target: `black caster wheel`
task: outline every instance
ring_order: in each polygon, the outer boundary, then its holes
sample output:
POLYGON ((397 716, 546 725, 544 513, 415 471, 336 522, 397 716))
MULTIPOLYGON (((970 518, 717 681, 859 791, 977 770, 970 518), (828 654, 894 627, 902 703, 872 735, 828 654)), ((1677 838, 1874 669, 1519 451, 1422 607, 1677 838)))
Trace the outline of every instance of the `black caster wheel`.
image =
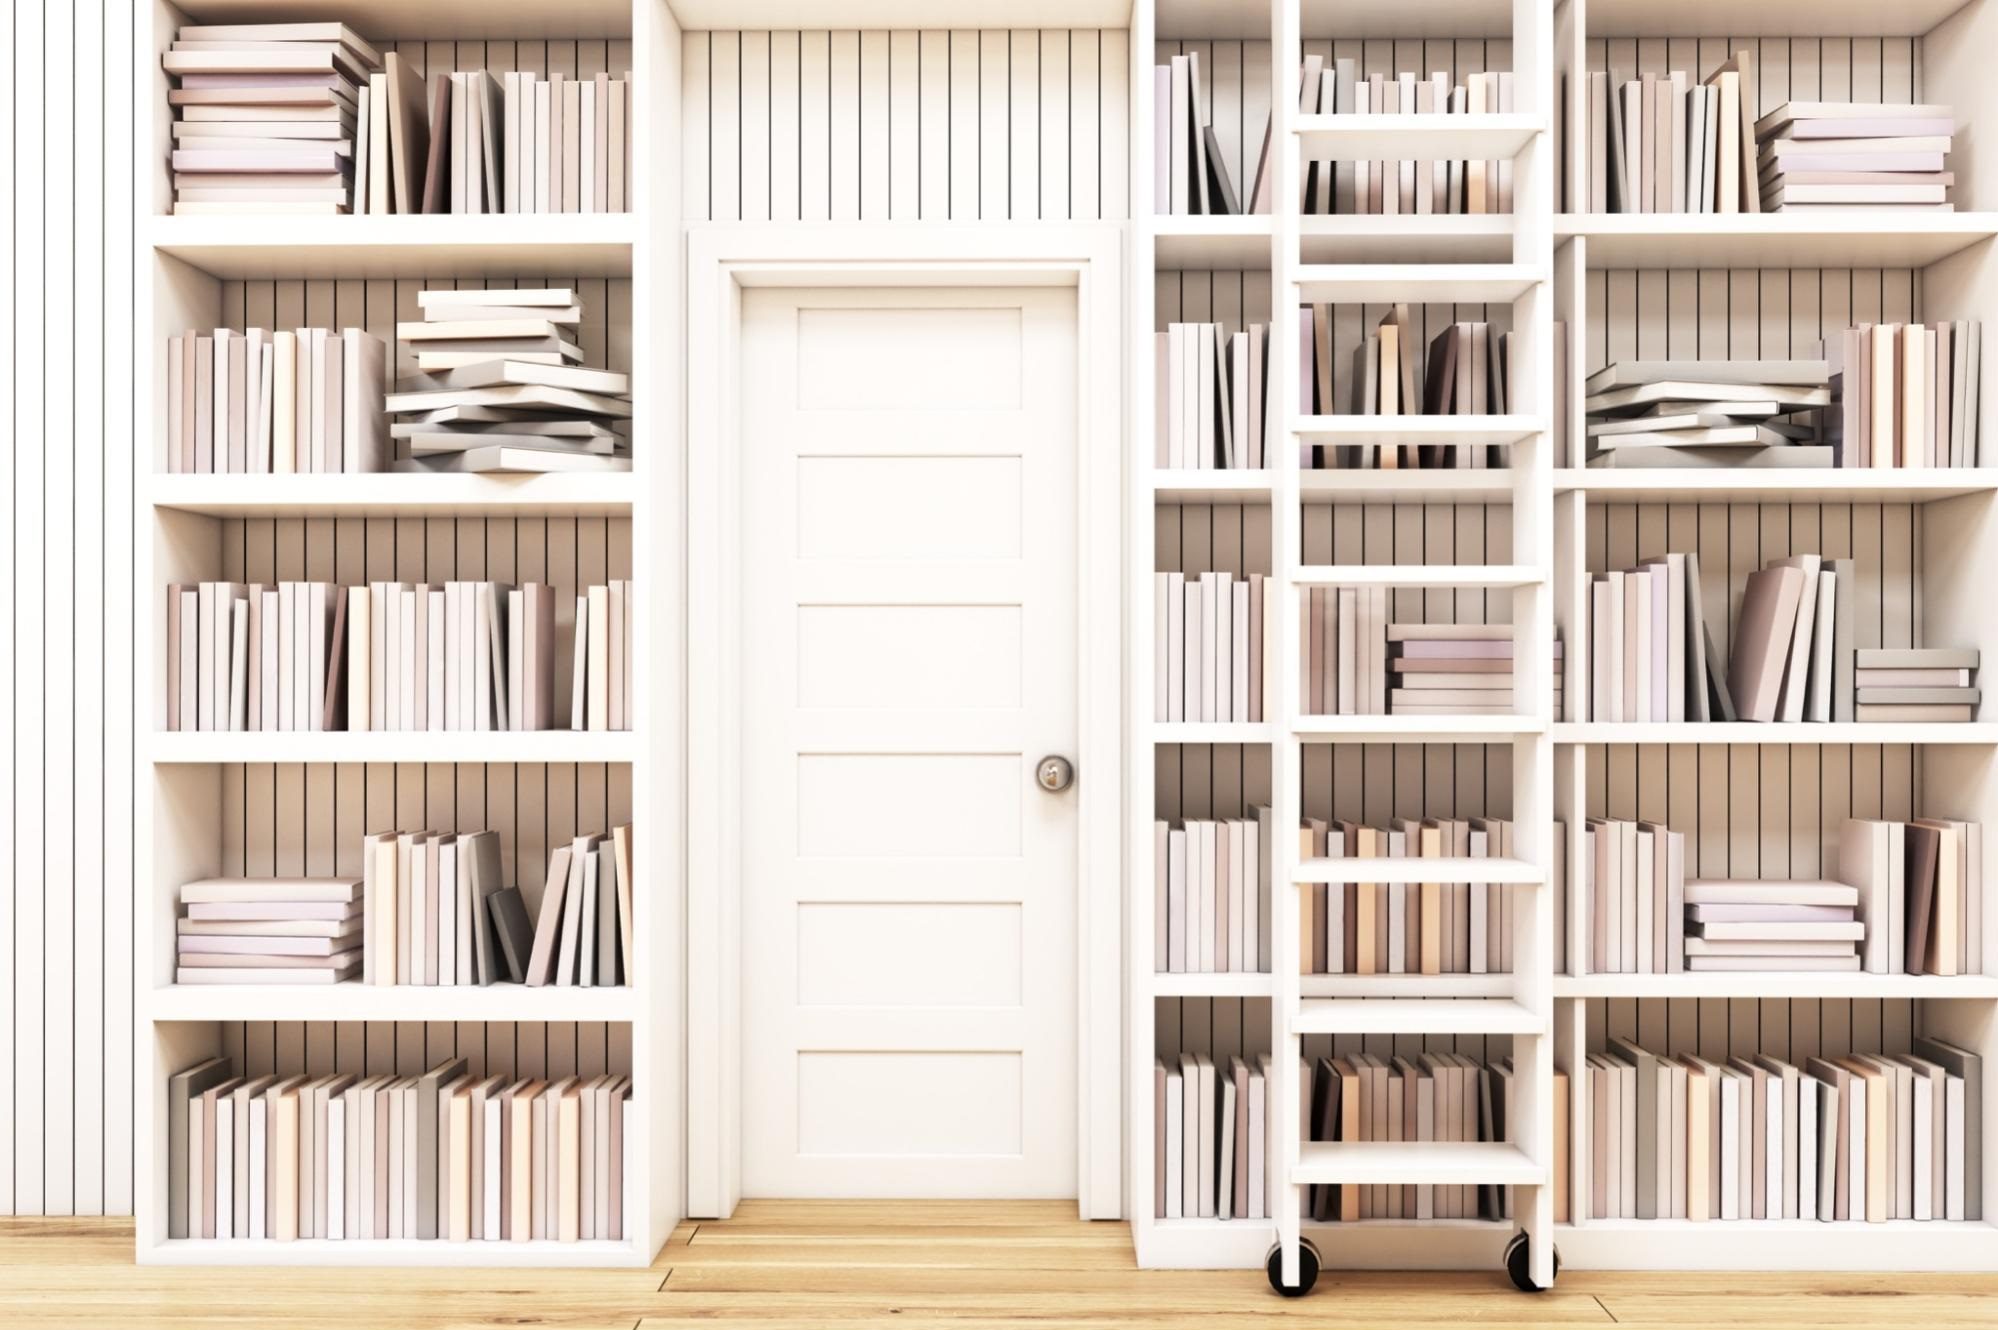
POLYGON ((1300 1239, 1298 1281, 1295 1285, 1283 1284, 1281 1274, 1281 1244, 1274 1245, 1266 1257, 1266 1268, 1271 1287, 1282 1296, 1295 1298, 1304 1296, 1314 1287, 1320 1268, 1319 1254, 1310 1239, 1300 1239))
MULTIPOLYGON (((1520 1291, 1529 1293, 1545 1291, 1542 1287, 1533 1282, 1530 1272, 1530 1248, 1527 1236, 1523 1231, 1512 1236, 1505 1249, 1504 1260, 1506 1270, 1513 1283, 1520 1291)), ((1560 1258, 1557 1246, 1553 1253, 1553 1270, 1557 1278, 1560 1268, 1560 1258)))

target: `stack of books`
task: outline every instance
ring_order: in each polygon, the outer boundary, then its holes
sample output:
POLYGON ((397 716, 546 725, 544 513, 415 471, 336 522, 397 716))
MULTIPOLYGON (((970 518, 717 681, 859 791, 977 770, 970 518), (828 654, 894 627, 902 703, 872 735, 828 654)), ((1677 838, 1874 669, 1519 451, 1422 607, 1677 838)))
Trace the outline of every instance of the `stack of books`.
MULTIPOLYGON (((1512 971, 1514 891, 1503 884, 1451 882, 1299 885, 1301 974, 1506 974, 1512 971)), ((1307 818, 1298 832, 1300 859, 1439 858, 1507 858, 1513 854, 1513 831, 1509 820, 1478 817, 1395 819, 1385 828, 1307 818)))
POLYGON ((1825 360, 1745 361, 1662 360, 1617 362, 1597 371, 1585 380, 1589 465, 1613 467, 1833 466, 1833 449, 1808 414, 1831 404, 1830 367, 1825 360))
POLYGON ((1954 174, 1944 169, 1955 125, 1951 107, 1939 105, 1789 101, 1755 122, 1761 202, 1764 211, 1871 209, 1884 207, 1949 211, 1954 174))
POLYGON ((628 730, 633 728, 634 669, 636 597, 630 580, 613 580, 606 584, 590 586, 577 597, 572 671, 571 730, 628 730))
POLYGON ((1257 722, 1265 718, 1265 699, 1273 686, 1274 655, 1267 637, 1276 624, 1267 607, 1273 582, 1260 573, 1240 578, 1227 572, 1155 573, 1155 719, 1164 722, 1257 722))
POLYGON ((1706 620, 1698 555, 1690 552, 1659 555, 1625 571, 1594 574, 1589 587, 1590 622, 1585 718, 1602 722, 1734 720, 1728 677, 1706 620))
POLYGON ((345 589, 333 636, 344 657, 347 729, 361 731, 546 729, 553 726, 555 631, 552 588, 539 583, 514 587, 498 582, 409 583, 377 582, 345 589))
POLYGON ((1588 969, 1592 973, 1679 974, 1684 968, 1686 866, 1685 835, 1654 822, 1591 818, 1586 823, 1578 884, 1589 905, 1588 969))
POLYGON ((168 1078, 167 1222, 170 1239, 269 1240, 618 1241, 626 1234, 625 1177, 631 1078, 621 1074, 549 1078, 472 1075, 463 1056, 445 1060, 419 1076, 361 1073, 237 1076, 229 1059, 217 1056, 187 1067, 168 1078))
POLYGON ((1273 1101, 1267 1093, 1271 1065, 1267 1053, 1250 1062, 1232 1056, 1223 1067, 1205 1053, 1177 1053, 1154 1059, 1154 1214, 1160 1219, 1267 1219, 1278 1182, 1273 1101))
POLYGON ((551 852, 544 885, 533 896, 502 882, 499 838, 496 833, 381 832, 367 836, 364 848, 364 888, 371 925, 365 974, 370 984, 415 986, 484 985, 498 982, 570 986, 615 986, 631 983, 633 948, 632 827, 615 826, 609 835, 583 836, 551 852))
MULTIPOLYGON (((1428 341, 1426 354, 1407 305, 1395 305, 1353 349, 1353 370, 1342 394, 1335 367, 1332 305, 1303 305, 1298 312, 1303 364, 1310 368, 1300 381, 1300 410, 1306 414, 1342 414, 1368 416, 1441 415, 1502 415, 1512 409, 1510 332, 1495 332, 1487 322, 1454 322, 1428 341)), ((1502 449, 1480 445, 1326 445, 1301 443, 1300 463, 1306 469, 1484 468, 1504 465, 1502 449)))
POLYGON ((1971 320, 1926 325, 1864 324, 1850 328, 1828 343, 1834 371, 1830 380, 1837 406, 1826 414, 1840 467, 1973 467, 1980 464, 1981 360, 1981 324, 1971 320))
MULTIPOLYGON (((1511 714, 1514 710, 1513 675, 1513 629, 1511 624, 1391 624, 1387 630, 1388 667, 1393 677, 1388 710, 1393 715, 1469 714, 1511 714)), ((1556 715, 1561 707, 1562 646, 1556 638, 1552 653, 1556 715)))
POLYGON ((1868 935, 1868 921, 1859 915, 1857 889, 1838 882, 1757 880, 1697 880, 1684 884, 1684 944, 1688 971, 1859 971, 1861 942, 1868 935))
POLYGON ((1173 469, 1258 469, 1266 467, 1269 324, 1255 324, 1232 335, 1222 323, 1173 323, 1156 335, 1158 400, 1156 466, 1173 469))
POLYGON ((479 472, 628 471, 631 466, 629 443, 615 426, 631 416, 629 375, 581 366, 584 350, 572 340, 584 314, 575 291, 569 287, 477 290, 426 290, 417 295, 423 319, 397 324, 397 339, 412 349, 420 375, 400 382, 386 400, 386 411, 403 417, 390 430, 412 469, 479 472))
POLYGON ((1841 827, 1837 858, 1839 877, 1855 891, 1857 918, 1867 925, 1863 963, 1867 972, 1948 976, 1983 973, 1982 914, 1982 836, 1981 823, 1924 817, 1906 822, 1852 818, 1841 827))
POLYGON ((1154 823, 1155 911, 1155 969, 1157 973, 1269 972, 1271 961, 1270 857, 1271 809, 1257 806, 1243 818, 1214 821, 1187 819, 1176 826, 1164 820, 1154 823))
POLYGON ((340 631, 335 614, 344 601, 337 586, 322 582, 250 583, 208 582, 167 587, 165 634, 165 728, 170 731, 320 731, 341 727, 340 631))
POLYGON ((217 329, 205 336, 192 330, 167 338, 167 470, 172 473, 273 474, 386 471, 389 454, 382 404, 389 373, 387 344, 360 329, 302 328, 290 331, 217 329))
POLYGON ((1385 587, 1318 587, 1300 589, 1299 622, 1303 632, 1303 711, 1313 715, 1387 714, 1389 598, 1385 587))
MULTIPOLYGON (((1508 159, 1485 161, 1450 160, 1423 162, 1394 160, 1308 162, 1301 209, 1307 214, 1417 215, 1510 213, 1513 209, 1513 162, 1508 159)), ((1333 115, 1488 114, 1514 111, 1514 74, 1500 71, 1471 74, 1455 85, 1447 72, 1433 72, 1425 80, 1414 73, 1360 75, 1355 60, 1335 57, 1328 69, 1323 56, 1307 55, 1301 77, 1300 113, 1333 115)))
POLYGON ((176 922, 177 984, 330 984, 361 977, 365 923, 362 883, 354 878, 271 878, 267 879, 211 879, 187 883, 179 890, 183 913, 176 922))
POLYGON ((1975 684, 1980 655, 1977 648, 1860 648, 1855 653, 1854 683, 1856 688, 1853 719, 1863 722, 1968 722, 1974 720, 1982 692, 1975 684))
POLYGON ((1736 714, 1718 718, 1765 722, 1835 721, 1855 718, 1841 713, 1851 688, 1852 639, 1857 626, 1856 577, 1852 560, 1828 560, 1810 553, 1773 561, 1749 577, 1743 594, 1727 669, 1727 695, 1736 714))
POLYGON ((1751 213, 1761 210, 1755 174, 1753 131, 1758 97, 1754 54, 1745 48, 1698 84, 1683 70, 1626 79, 1616 72, 1593 71, 1587 76, 1582 183, 1572 192, 1587 211, 1599 213, 1751 213))
POLYGON ((1155 130, 1154 160, 1155 210, 1156 215, 1229 215, 1270 212, 1268 148, 1269 120, 1264 125, 1262 152, 1250 193, 1245 196, 1229 173, 1221 146, 1208 119, 1209 98, 1205 89, 1199 52, 1171 56, 1168 63, 1154 66, 1155 130))
POLYGON ((384 63, 378 51, 339 22, 182 26, 161 63, 176 83, 167 96, 176 114, 171 160, 175 214, 264 213, 331 215, 348 211, 351 202, 357 106, 361 89, 384 63))
POLYGON ((1855 1053, 1789 1062, 1768 1054, 1738 1055, 1719 1061, 1688 1052, 1667 1055, 1612 1035, 1604 1052, 1588 1055, 1580 1074, 1588 1094, 1578 1133, 1593 1183, 1584 1199, 1587 1217, 1651 1220, 1978 1221, 1983 1217, 1981 1166, 1982 1057, 1947 1040, 1916 1037, 1908 1053, 1855 1053))

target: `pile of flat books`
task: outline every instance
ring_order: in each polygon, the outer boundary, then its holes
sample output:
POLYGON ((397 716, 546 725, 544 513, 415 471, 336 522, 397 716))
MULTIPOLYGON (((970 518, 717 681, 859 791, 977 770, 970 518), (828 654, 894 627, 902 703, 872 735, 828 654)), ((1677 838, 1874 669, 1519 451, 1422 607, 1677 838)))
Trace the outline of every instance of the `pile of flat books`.
POLYGON ((183 26, 162 59, 164 70, 178 81, 167 95, 176 115, 171 156, 175 213, 270 213, 330 215, 348 212, 352 198, 353 158, 357 100, 383 58, 375 49, 339 22, 183 26))
POLYGON ((1266 467, 1269 325, 1263 322, 1231 334, 1224 324, 1209 322, 1175 322, 1156 335, 1158 404, 1156 466, 1171 469, 1258 469, 1266 467))
POLYGON ((1589 465, 1601 467, 1828 467, 1834 465, 1834 451, 1808 414, 1831 403, 1830 368, 1826 360, 1740 361, 1659 360, 1616 362, 1590 375, 1585 382, 1589 465))
MULTIPOLYGON (((1387 630, 1388 668, 1393 677, 1388 699, 1390 715, 1471 714, 1509 714, 1514 711, 1513 628, 1511 624, 1390 624, 1387 630)), ((1556 709, 1561 705, 1562 643, 1554 640, 1552 659, 1556 709)))
MULTIPOLYGON (((1513 209, 1513 162, 1509 159, 1474 161, 1355 160, 1306 163, 1301 210, 1307 214, 1409 215, 1510 213, 1513 209)), ((1514 75, 1507 70, 1468 74, 1459 84, 1446 72, 1433 72, 1425 79, 1413 72, 1361 74, 1354 59, 1339 56, 1328 64, 1322 55, 1307 55, 1301 76, 1300 113, 1329 115, 1494 114, 1514 111, 1514 75)))
POLYGON ((1577 888, 1588 902, 1589 935, 1587 948, 1589 972, 1661 974, 1683 971, 1686 874, 1685 835, 1655 822, 1590 818, 1586 826, 1577 888))
MULTIPOLYGON (((1516 892, 1504 884, 1477 882, 1361 882, 1346 884, 1302 884, 1297 888, 1301 945, 1299 964, 1302 974, 1507 974, 1513 970, 1516 892)), ((1512 823, 1501 818, 1395 818, 1383 827, 1306 817, 1299 828, 1299 852, 1302 859, 1500 859, 1514 856, 1512 823)))
POLYGON ((1857 918, 1867 925, 1862 967, 1869 973, 1951 976, 1983 973, 1982 869, 1983 847, 1981 822, 1926 817, 1902 821, 1849 818, 1839 832, 1837 860, 1839 878, 1857 891, 1857 918))
POLYGON ((1981 394, 1981 324, 1974 320, 1930 324, 1861 324, 1826 342, 1833 369, 1830 382, 1838 408, 1825 414, 1840 467, 1973 467, 1979 465, 1981 394))
POLYGON ((212 879, 189 882, 179 890, 183 913, 176 922, 177 984, 329 984, 361 977, 365 924, 362 881, 348 878, 269 878, 265 879, 212 879))
POLYGON ((628 374, 582 367, 583 350, 573 339, 584 315, 575 290, 566 287, 478 290, 426 290, 417 295, 423 319, 397 324, 397 339, 413 353, 419 376, 401 381, 386 402, 387 412, 402 417, 390 430, 412 469, 471 472, 630 471, 629 441, 616 427, 631 417, 628 374))
POLYGON ((1202 79, 1200 54, 1194 52, 1171 56, 1168 63, 1154 66, 1155 134, 1154 161, 1156 215, 1229 215, 1269 211, 1268 118, 1263 129, 1263 146, 1256 177, 1248 195, 1243 194, 1229 171, 1221 144, 1208 117, 1209 99, 1202 79))
POLYGON ((1844 210, 1886 208, 1950 211, 1954 174, 1944 169, 1955 126, 1952 107, 1937 105, 1844 102, 1787 102, 1755 122, 1762 210, 1844 210))
POLYGON ((1854 661, 1855 706, 1853 719, 1862 722, 1968 722, 1974 720, 1982 694, 1975 681, 1981 653, 1975 647, 1948 648, 1857 648, 1854 661))
POLYGON ((1272 809, 1265 806, 1248 809, 1246 817, 1220 820, 1186 819, 1175 825, 1164 820, 1154 823, 1156 928, 1155 969, 1158 973, 1269 972, 1271 957, 1270 854, 1261 847, 1273 832, 1272 809))
POLYGON ((1858 889, 1839 882, 1759 880, 1696 880, 1685 883, 1685 965, 1691 971, 1859 971, 1860 947, 1868 925, 1858 917, 1858 889))

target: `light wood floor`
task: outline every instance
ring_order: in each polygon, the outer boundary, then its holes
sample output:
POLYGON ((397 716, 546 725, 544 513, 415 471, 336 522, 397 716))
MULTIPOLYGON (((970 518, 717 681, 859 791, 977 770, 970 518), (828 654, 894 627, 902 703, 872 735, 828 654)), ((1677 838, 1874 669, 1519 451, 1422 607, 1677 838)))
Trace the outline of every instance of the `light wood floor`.
POLYGON ((1259 1273, 1135 1271, 1124 1225, 1079 1223, 1066 1203, 924 1204, 748 1202, 731 1221, 682 1225, 651 1270, 614 1272, 195 1270, 133 1267, 129 1222, 110 1220, 0 1220, 0 1327, 223 1327, 346 1330, 462 1330, 467 1327, 559 1326, 580 1330, 655 1330, 687 1320, 734 1322, 770 1330, 942 1325, 952 1330, 996 1330, 1025 1322, 1082 1330, 1212 1328, 1292 1320, 1324 1325, 1460 1330, 1467 1324, 1713 1327, 1998 1327, 1998 1275, 1639 1275, 1566 1272, 1550 1294, 1518 1295, 1496 1270, 1459 1274, 1328 1274, 1305 1300, 1279 1300, 1259 1273))

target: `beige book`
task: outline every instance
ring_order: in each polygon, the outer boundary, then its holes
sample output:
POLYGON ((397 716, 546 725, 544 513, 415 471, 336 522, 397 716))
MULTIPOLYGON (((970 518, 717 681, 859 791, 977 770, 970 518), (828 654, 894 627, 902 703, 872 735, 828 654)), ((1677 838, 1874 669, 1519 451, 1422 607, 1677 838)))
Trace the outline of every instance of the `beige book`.
POLYGON ((610 614, 609 591, 606 586, 598 585, 588 589, 588 636, 586 661, 587 675, 586 701, 589 729, 602 731, 610 729, 610 614))
POLYGON ((1890 1145, 1891 1127, 1894 1117, 1890 1079, 1881 1066, 1869 1058, 1849 1056, 1838 1060, 1850 1073, 1865 1083, 1864 1110, 1865 1162, 1863 1180, 1865 1221, 1879 1224, 1888 1220, 1893 1184, 1893 1153, 1890 1145))
POLYGON ((1746 721, 1775 721, 1778 717, 1785 666, 1793 640, 1805 576, 1798 568, 1773 566, 1749 575, 1728 667, 1728 684, 1740 717, 1746 721))
POLYGON ((1901 356, 1897 366, 1900 414, 1900 434, 1897 458, 1899 465, 1906 467, 1924 466, 1928 426, 1927 361, 1927 334, 1920 326, 1901 325, 1896 330, 1901 356))
POLYGON ((474 1157, 472 1151, 471 1084, 470 1080, 460 1080, 448 1091, 446 1148, 443 1153, 448 1164, 448 1185, 444 1194, 446 1213, 442 1236, 452 1241, 469 1241, 472 1237, 472 1199, 471 1182, 474 1157))
POLYGON ((581 83, 572 79, 562 83, 563 102, 562 117, 562 212, 581 213, 582 147, 581 83))
POLYGON ((506 1095, 508 1166, 508 1193, 506 1210, 503 1217, 504 1235, 513 1241, 526 1241, 535 1236, 532 1219, 534 1194, 534 1109, 547 1085, 547 1081, 530 1079, 517 1084, 506 1095))
POLYGON ((273 1240, 292 1241, 299 1237, 299 1201, 300 1085, 290 1083, 273 1096, 267 1151, 273 1172, 274 1184, 270 1191, 272 1214, 268 1234, 273 1240))

